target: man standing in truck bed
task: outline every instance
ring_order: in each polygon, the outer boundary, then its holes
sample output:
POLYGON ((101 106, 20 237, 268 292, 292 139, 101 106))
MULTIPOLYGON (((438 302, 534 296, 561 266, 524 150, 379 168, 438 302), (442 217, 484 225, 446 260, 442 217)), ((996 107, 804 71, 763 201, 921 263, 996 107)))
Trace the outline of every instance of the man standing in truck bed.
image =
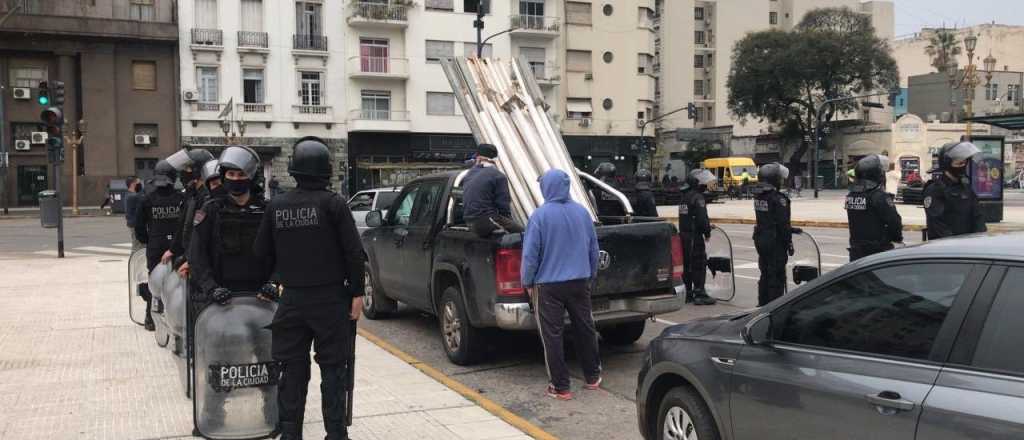
POLYGON ((476 160, 476 165, 464 176, 463 189, 464 218, 474 233, 483 238, 490 236, 495 231, 501 231, 509 233, 523 232, 523 227, 511 218, 511 198, 509 190, 507 177, 495 167, 495 161, 498 156, 497 148, 490 144, 479 144, 476 160))

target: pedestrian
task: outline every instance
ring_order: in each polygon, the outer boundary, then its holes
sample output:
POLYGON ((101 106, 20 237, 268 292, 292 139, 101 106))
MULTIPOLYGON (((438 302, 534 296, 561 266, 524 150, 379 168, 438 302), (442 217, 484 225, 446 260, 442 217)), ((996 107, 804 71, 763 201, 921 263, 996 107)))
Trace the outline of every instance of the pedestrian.
MULTIPOLYGON (((268 283, 272 267, 269 259, 255 254, 253 244, 266 207, 263 198, 253 191, 254 183, 252 177, 256 175, 259 164, 259 156, 250 149, 242 146, 228 146, 219 157, 219 168, 227 193, 226 197, 208 199, 193 217, 194 230, 188 255, 191 279, 199 292, 197 296, 211 303, 208 307, 226 306, 231 302, 232 296, 241 293, 258 292, 260 299, 268 301, 276 299, 276 287, 268 283)), ((205 392, 202 417, 208 430, 215 431, 225 426, 225 393, 205 392)), ((267 424, 275 425, 274 405, 268 392, 262 387, 264 401, 263 416, 267 424)), ((222 333, 223 341, 213 340, 205 342, 213 347, 232 343, 233 334, 222 333)), ((231 362, 246 363, 252 359, 230 359, 231 362)), ((269 353, 256 353, 257 357, 270 358, 269 353)))
MULTIPOLYGON (((600 217, 624 217, 626 213, 621 200, 615 195, 598 187, 592 189, 592 198, 596 203, 597 215, 600 217)), ((615 178, 616 170, 615 165, 609 162, 602 162, 595 170, 594 175, 604 183, 614 189, 618 189, 618 184, 615 178)))
POLYGON ((748 198, 750 194, 750 186, 751 176, 747 168, 742 168, 741 179, 742 179, 741 194, 741 198, 748 198))
POLYGON ((903 242, 902 229, 902 219, 895 206, 893 195, 885 192, 885 175, 890 163, 888 157, 875 154, 862 158, 855 166, 856 181, 850 187, 845 206, 847 212, 850 238, 849 256, 852 261, 877 253, 893 249, 893 243, 903 242))
POLYGON ((793 185, 795 193, 796 193, 796 197, 802 197, 801 190, 802 192, 802 176, 799 176, 799 175, 794 177, 793 185))
POLYGON ((707 294, 704 287, 705 283, 707 257, 705 241, 710 238, 711 226, 704 196, 707 187, 717 179, 710 171, 702 169, 695 169, 690 172, 685 180, 681 203, 678 209, 679 216, 678 220, 680 236, 686 258, 684 262, 684 285, 686 292, 686 302, 698 305, 712 305, 717 302, 707 294))
POLYGON ((759 184, 754 190, 755 196, 754 203, 756 222, 753 234, 753 239, 758 256, 758 266, 760 273, 758 285, 758 307, 762 306, 783 295, 786 289, 786 266, 789 256, 793 256, 795 252, 792 242, 792 233, 800 234, 802 230, 791 226, 791 208, 789 198, 780 191, 782 184, 789 175, 789 170, 784 166, 776 162, 763 165, 759 171, 759 184))
POLYGON ((347 428, 351 423, 351 401, 356 323, 362 311, 364 288, 364 255, 358 231, 345 201, 340 195, 328 189, 331 173, 330 152, 323 140, 306 136, 295 145, 288 171, 296 180, 298 187, 271 200, 267 214, 263 219, 255 245, 256 252, 275 262, 275 272, 284 288, 272 326, 273 359, 283 364, 278 390, 279 426, 282 440, 301 439, 308 383, 310 379, 310 346, 314 345, 321 372, 322 412, 328 440, 348 439, 347 428))
POLYGON ((648 217, 658 217, 657 204, 653 193, 651 189, 651 183, 653 178, 650 172, 646 170, 639 170, 635 176, 636 184, 636 202, 633 207, 635 216, 648 217))
POLYGON ((590 293, 592 281, 597 276, 599 247, 594 224, 588 210, 570 198, 570 178, 564 171, 554 169, 544 173, 539 182, 546 202, 531 215, 523 243, 523 253, 521 269, 521 285, 528 290, 533 301, 545 353, 545 358, 550 382, 545 395, 562 400, 571 400, 570 379, 563 352, 564 315, 568 312, 574 334, 574 343, 585 380, 584 389, 595 390, 599 388, 602 380, 596 328, 593 320, 590 293))
POLYGON ((523 226, 511 218, 511 199, 507 177, 496 168, 495 162, 498 157, 498 149, 492 144, 480 144, 478 148, 475 166, 469 170, 463 179, 462 185, 464 189, 463 196, 464 218, 474 233, 483 238, 489 237, 493 232, 514 233, 523 232, 523 226))
POLYGON ((133 176, 126 179, 127 192, 124 197, 125 217, 131 240, 133 251, 142 247, 142 243, 137 238, 135 232, 135 226, 138 203, 141 195, 141 182, 137 177, 133 176))
MULTIPOLYGON (((166 161, 162 160, 155 165, 152 181, 153 191, 142 196, 138 202, 135 221, 136 238, 146 246, 147 266, 147 272, 151 272, 160 263, 162 255, 168 250, 177 228, 184 199, 183 194, 174 188, 174 184, 177 179, 177 170, 166 161)), ((154 331, 155 326, 151 316, 151 311, 154 306, 151 301, 151 295, 147 285, 143 290, 142 295, 147 303, 147 311, 144 325, 147 330, 154 331)), ((154 307, 163 307, 158 304, 154 307)))
POLYGON ((172 263, 173 267, 178 268, 182 276, 187 276, 188 268, 186 253, 189 247, 194 225, 194 217, 197 210, 202 207, 209 196, 202 178, 202 171, 205 163, 214 159, 213 155, 205 149, 193 149, 187 151, 188 161, 178 175, 183 186, 185 199, 183 206, 183 212, 170 247, 161 258, 161 263, 172 263))
POLYGON ((977 196, 971 186, 966 171, 972 157, 981 151, 971 142, 947 143, 940 150, 938 171, 942 175, 929 181, 923 191, 924 199, 923 203, 926 214, 928 239, 933 239, 987 231, 987 229, 977 196))

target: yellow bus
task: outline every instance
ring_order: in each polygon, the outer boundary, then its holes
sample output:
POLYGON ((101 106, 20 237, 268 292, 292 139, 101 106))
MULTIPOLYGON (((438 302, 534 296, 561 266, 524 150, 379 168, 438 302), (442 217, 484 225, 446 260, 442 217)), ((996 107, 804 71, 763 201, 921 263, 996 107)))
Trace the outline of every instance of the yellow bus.
POLYGON ((757 175, 758 168, 752 159, 747 157, 727 157, 723 158, 718 158, 706 159, 703 163, 703 167, 717 176, 719 188, 728 191, 729 188, 742 186, 744 179, 744 172, 748 177, 748 183, 753 184, 758 182, 757 175))

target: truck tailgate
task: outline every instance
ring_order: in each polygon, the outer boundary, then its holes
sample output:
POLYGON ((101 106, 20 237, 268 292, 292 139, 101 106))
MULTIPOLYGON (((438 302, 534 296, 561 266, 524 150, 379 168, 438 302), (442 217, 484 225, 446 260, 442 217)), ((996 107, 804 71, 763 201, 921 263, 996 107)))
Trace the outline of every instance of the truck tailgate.
POLYGON ((658 290, 668 290, 672 288, 672 270, 671 241, 676 229, 671 224, 663 222, 652 222, 602 226, 596 228, 601 252, 607 266, 599 270, 597 282, 591 296, 619 296, 642 293, 650 294, 658 290))

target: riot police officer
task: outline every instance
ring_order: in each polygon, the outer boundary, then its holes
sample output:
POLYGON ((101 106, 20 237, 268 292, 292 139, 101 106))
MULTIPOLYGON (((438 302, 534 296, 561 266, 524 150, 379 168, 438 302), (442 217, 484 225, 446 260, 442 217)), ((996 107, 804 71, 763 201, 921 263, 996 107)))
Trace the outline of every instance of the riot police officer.
POLYGON ((885 192, 885 174, 889 168, 889 158, 882 155, 870 155, 861 159, 855 166, 856 181, 849 189, 845 207, 847 212, 850 235, 850 244, 849 253, 851 261, 894 248, 893 242, 902 242, 902 219, 895 207, 892 195, 885 192))
POLYGON ((221 177, 219 173, 219 160, 215 159, 207 162, 203 167, 201 177, 208 195, 209 199, 226 197, 227 193, 226 189, 223 187, 221 177))
POLYGON ((924 206, 926 213, 928 239, 933 239, 987 231, 987 229, 977 196, 971 187, 966 171, 971 158, 981 151, 971 142, 948 143, 940 149, 938 170, 942 174, 928 182, 924 189, 924 206))
POLYGON ((202 170, 205 163, 214 159, 211 153, 204 149, 193 149, 187 151, 189 162, 180 173, 180 179, 185 188, 184 191, 185 201, 183 205, 183 214, 180 219, 174 238, 169 249, 162 257, 162 262, 173 261, 175 267, 183 267, 180 271, 183 275, 187 274, 188 267, 185 255, 189 245, 193 229, 193 221, 196 210, 202 207, 208 197, 204 183, 201 178, 202 170))
MULTIPOLYGON (((203 297, 222 306, 230 302, 233 294, 245 292, 259 292, 261 299, 269 300, 276 296, 276 288, 268 283, 272 267, 269 259, 255 254, 252 247, 266 207, 264 199, 253 190, 253 180, 260 163, 257 154, 249 148, 238 146, 229 146, 222 153, 219 159, 221 177, 228 194, 224 197, 208 199, 193 217, 194 233, 190 245, 188 260, 191 266, 191 279, 200 293, 192 297, 203 297)), ((224 393, 203 393, 205 400, 203 407, 210 426, 221 426, 224 422, 224 393)), ((264 402, 264 416, 268 423, 274 424, 273 402, 264 402)), ((257 357, 270 358, 269 353, 257 353, 257 357)), ((269 395, 265 393, 263 399, 269 399, 269 395)), ((217 340, 208 342, 217 345, 217 340)), ((218 307, 212 304, 208 307, 218 307)))
POLYGON ((683 246, 685 258, 684 267, 684 284, 686 291, 686 301, 699 305, 710 305, 715 304, 716 300, 710 297, 704 289, 705 282, 707 258, 705 241, 710 238, 711 226, 703 194, 710 183, 714 182, 715 178, 713 174, 703 169, 695 169, 688 174, 685 180, 679 208, 679 231, 683 246))
POLYGON ((311 343, 316 347, 316 360, 321 369, 322 411, 328 440, 346 440, 353 373, 355 324, 361 313, 364 277, 364 257, 359 235, 350 211, 340 195, 328 189, 332 170, 329 149, 323 141, 314 137, 301 138, 295 146, 288 170, 298 183, 296 188, 272 199, 255 244, 256 251, 275 260, 275 272, 284 288, 280 303, 272 324, 273 358, 283 364, 278 390, 279 424, 283 440, 301 439, 304 408, 310 372, 309 354, 311 343))
POLYGON ((783 295, 786 288, 786 265, 789 257, 794 254, 791 234, 803 232, 798 228, 792 228, 791 223, 791 212, 790 199, 780 191, 783 182, 788 178, 789 169, 778 163, 770 163, 760 167, 758 175, 759 182, 754 191, 755 195, 754 204, 756 219, 753 238, 759 259, 758 264, 760 275, 758 286, 758 307, 762 306, 783 295))
POLYGON ((657 206, 654 195, 651 189, 651 184, 653 180, 652 174, 646 170, 640 170, 635 174, 636 186, 636 190, 635 203, 633 207, 635 216, 652 217, 658 217, 657 206))
MULTIPOLYGON (((140 199, 136 215, 135 230, 137 239, 146 246, 147 266, 147 271, 151 272, 160 262, 161 257, 170 246, 180 217, 184 196, 174 188, 174 183, 177 179, 177 171, 167 160, 160 160, 154 169, 154 175, 151 181, 151 191, 147 191, 140 199)), ((152 331, 156 329, 151 316, 152 302, 147 284, 141 293, 147 304, 147 311, 144 325, 146 329, 152 331)), ((159 303, 155 307, 162 307, 159 303)))
MULTIPOLYGON (((598 216, 607 217, 622 217, 626 215, 625 210, 619 198, 595 186, 592 190, 592 195, 596 205, 598 216)), ((609 162, 600 163, 595 172, 595 176, 605 183, 613 188, 617 186, 614 178, 616 171, 615 165, 609 162)))

